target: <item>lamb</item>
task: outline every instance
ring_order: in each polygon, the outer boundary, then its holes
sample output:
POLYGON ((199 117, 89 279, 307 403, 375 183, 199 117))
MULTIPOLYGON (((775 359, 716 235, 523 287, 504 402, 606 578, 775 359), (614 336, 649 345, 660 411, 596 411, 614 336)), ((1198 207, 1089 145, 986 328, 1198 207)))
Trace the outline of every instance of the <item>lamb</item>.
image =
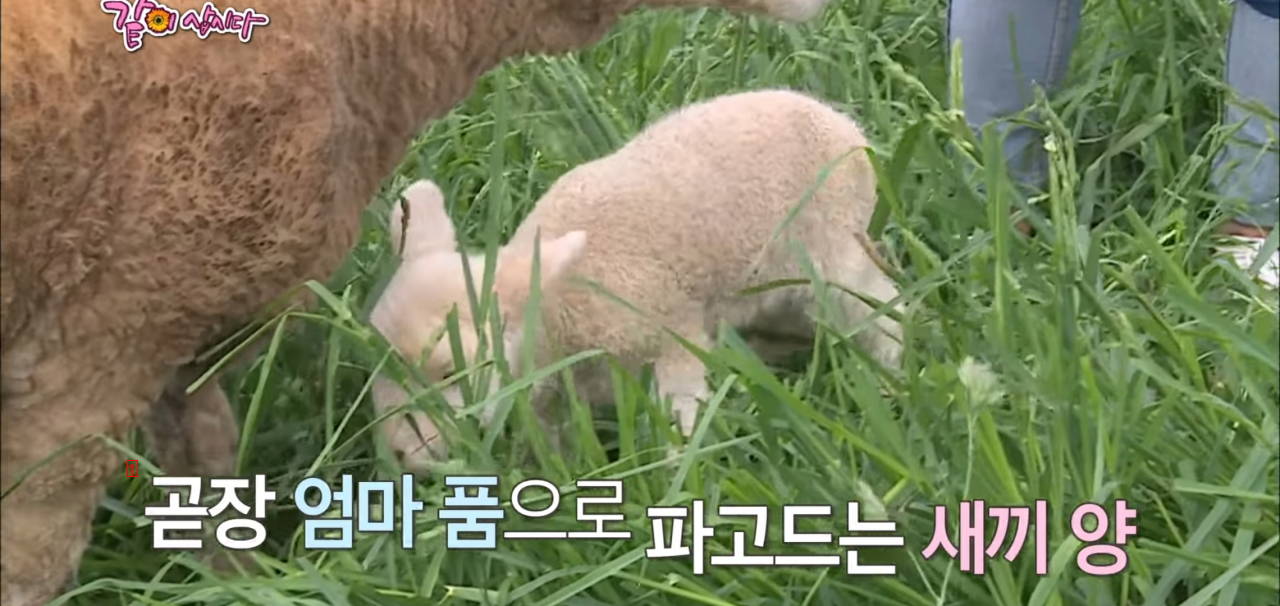
MULTIPOLYGON (((146 36, 137 52, 127 50, 107 5, 79 0, 0 3, 0 490, 0 605, 45 604, 72 576, 90 536, 91 518, 107 482, 120 473, 122 456, 98 435, 120 440, 150 414, 164 389, 203 347, 251 322, 258 310, 309 279, 323 279, 333 272, 358 236, 360 212, 418 129, 468 94, 478 77, 507 56, 562 52, 597 41, 621 15, 639 6, 718 6, 800 21, 817 14, 825 0, 363 0, 261 0, 253 8, 271 20, 246 43, 226 34, 146 36)), ((130 19, 154 9, 201 9, 196 0, 130 0, 130 19)))
MULTIPOLYGON (((864 135, 853 121, 812 97, 783 89, 726 95, 684 108, 654 123, 614 154, 573 168, 553 184, 495 258, 493 290, 505 327, 501 335, 476 333, 463 268, 467 263, 476 285, 485 274, 485 256, 460 253, 438 189, 428 181, 407 188, 408 233, 401 233, 402 214, 393 211, 390 229, 394 245, 404 242, 404 259, 371 313, 371 323, 405 359, 419 366, 425 379, 438 382, 455 372, 449 339, 430 342, 445 330, 446 315, 456 309, 463 354, 473 363, 477 341, 501 342, 513 372, 519 371, 525 304, 530 293, 535 240, 540 244, 540 328, 534 335, 535 368, 574 353, 603 348, 632 370, 652 361, 657 382, 686 436, 693 430, 699 401, 708 395, 702 361, 660 329, 672 330, 702 348, 710 347, 721 320, 741 330, 766 328, 781 343, 813 339, 816 298, 814 286, 791 286, 750 295, 739 294, 746 288, 785 279, 805 278, 799 243, 824 280, 889 304, 899 293, 865 244, 867 226, 876 204, 876 182, 864 135), (786 224, 789 214, 815 184, 814 193, 786 224), (629 308, 593 287, 590 282, 635 307, 629 308), (821 172, 829 166, 830 174, 818 185, 821 172)), ((423 412, 411 410, 412 424, 403 416, 388 418, 383 431, 407 468, 423 472, 446 453, 437 428, 423 412)), ((856 338, 864 350, 888 368, 900 364, 900 325, 883 313, 856 338)), ((573 378, 579 395, 588 403, 607 402, 613 395, 608 367, 584 363, 575 367, 573 378)), ((381 414, 397 408, 409 398, 405 388, 379 376, 372 394, 381 414)), ((831 287, 844 322, 861 322, 873 311, 863 300, 831 287)), ((545 384, 535 387, 534 408, 546 416, 553 391, 545 384)), ((456 408, 462 402, 458 384, 442 387, 446 400, 456 408)), ((758 350, 764 358, 774 349, 765 340, 758 350)))

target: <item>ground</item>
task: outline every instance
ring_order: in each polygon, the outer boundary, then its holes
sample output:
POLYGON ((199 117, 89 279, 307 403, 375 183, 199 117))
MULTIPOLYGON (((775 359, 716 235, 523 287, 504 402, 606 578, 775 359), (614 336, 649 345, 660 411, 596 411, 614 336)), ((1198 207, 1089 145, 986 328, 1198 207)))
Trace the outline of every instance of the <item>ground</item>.
MULTIPOLYGON (((1216 605, 1277 603, 1277 298, 1212 256, 1208 237, 1223 215, 1206 191, 1207 160, 1218 149, 1224 39, 1230 6, 1211 0, 1104 0, 1090 5, 1069 82, 1053 100, 1048 124, 1055 174, 1053 190, 1037 207, 1048 221, 1031 240, 1017 235, 1007 217, 1008 184, 986 143, 975 140, 949 101, 942 1, 845 0, 812 25, 784 27, 713 11, 633 14, 602 43, 576 56, 514 60, 487 76, 464 104, 423 132, 367 213, 364 238, 341 273, 324 286, 321 308, 297 316, 252 367, 226 379, 243 424, 239 475, 265 474, 280 500, 269 509, 267 542, 254 558, 270 571, 216 578, 191 554, 154 551, 141 507, 161 497, 142 477, 113 486, 69 604, 360 605, 426 604, 799 606, 890 605, 1216 605), (500 540, 496 551, 448 551, 436 511, 446 493, 438 478, 420 477, 416 547, 402 550, 398 533, 358 535, 351 551, 304 550, 292 489, 303 477, 395 479, 398 473, 372 438, 365 383, 381 352, 362 319, 392 265, 383 221, 393 195, 416 177, 436 179, 451 202, 463 239, 476 246, 505 237, 549 183, 574 164, 608 153, 651 120, 683 104, 729 91, 786 85, 813 92, 857 117, 874 141, 882 173, 883 240, 909 302, 905 367, 888 375, 870 367, 850 342, 823 334, 813 356, 786 370, 767 370, 730 341, 711 353, 717 394, 683 458, 675 467, 659 463, 673 437, 648 391, 635 381, 620 382, 617 411, 601 411, 593 429, 580 406, 566 455, 552 454, 535 439, 521 390, 506 422, 511 439, 472 439, 448 470, 500 476, 503 496, 521 479, 542 478, 564 487, 583 477, 623 479, 628 540, 500 540), (708 504, 770 505, 768 546, 752 553, 842 554, 837 545, 781 545, 783 504, 831 504, 833 518, 802 522, 801 530, 844 533, 845 502, 858 500, 865 517, 895 520, 906 547, 863 550, 862 563, 896 565, 894 577, 850 576, 840 567, 709 567, 696 576, 689 558, 646 559, 652 534, 647 505, 686 505, 697 497, 708 504), (1004 507, 1047 501, 1045 575, 1036 574, 1034 532, 1012 562, 996 551, 982 576, 960 570, 959 558, 921 556, 933 537, 935 504, 949 504, 948 535, 958 538, 957 504, 966 499, 1004 507), (1128 565, 1115 576, 1086 576, 1077 565, 1069 512, 1087 501, 1112 509, 1118 498, 1137 511, 1138 534, 1124 546, 1128 565)), ((707 554, 731 553, 734 531, 752 532, 752 519, 713 516, 707 554)), ((556 515, 537 521, 506 522, 504 528, 579 530, 567 491, 556 515)))

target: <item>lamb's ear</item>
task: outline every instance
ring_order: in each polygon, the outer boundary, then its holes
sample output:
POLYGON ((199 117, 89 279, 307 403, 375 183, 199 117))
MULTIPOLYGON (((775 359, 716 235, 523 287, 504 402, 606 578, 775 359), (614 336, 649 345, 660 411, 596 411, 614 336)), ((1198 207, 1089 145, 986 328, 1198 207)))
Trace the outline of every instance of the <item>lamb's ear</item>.
POLYGON ((389 219, 389 231, 392 248, 406 261, 432 252, 454 252, 457 248, 454 227, 446 211, 443 194, 437 185, 429 180, 420 180, 410 185, 401 195, 401 201, 394 202, 389 219))
MULTIPOLYGON (((523 311, 531 290, 534 249, 529 247, 516 250, 505 250, 495 271, 495 290, 504 314, 518 315, 523 311)), ((587 240, 587 234, 583 231, 573 231, 554 239, 540 241, 539 249, 540 255, 540 290, 544 291, 565 277, 573 265, 582 256, 587 240)))

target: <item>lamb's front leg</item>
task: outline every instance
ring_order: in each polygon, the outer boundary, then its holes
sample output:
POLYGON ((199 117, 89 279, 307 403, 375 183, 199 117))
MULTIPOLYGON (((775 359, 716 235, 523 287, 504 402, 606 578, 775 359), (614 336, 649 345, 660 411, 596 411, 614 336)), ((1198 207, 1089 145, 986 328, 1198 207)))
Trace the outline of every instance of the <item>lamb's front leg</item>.
MULTIPOLYGON (((680 343, 673 340, 660 357, 655 361, 654 370, 661 397, 672 399, 672 413, 686 441, 691 437, 694 430, 701 405, 710 395, 706 381, 706 368, 700 359, 680 343)), ((699 328, 688 332, 676 331, 697 346, 705 349, 709 347, 710 341, 699 328)), ((678 454, 680 449, 672 448, 670 454, 678 454)))
MULTIPOLYGON (((433 466, 447 458, 448 453, 440 430, 432 419, 423 411, 410 408, 387 417, 379 425, 388 446, 402 467, 413 473, 427 473, 433 466)), ((412 395, 405 388, 388 377, 380 374, 373 378, 372 399, 377 416, 383 416, 410 402, 412 395)))
MULTIPOLYGON (((424 474, 432 471, 435 466, 449 458, 450 454, 440 426, 423 410, 411 406, 382 420, 381 429, 388 446, 396 456, 400 465, 410 472, 424 474)), ((381 417, 409 403, 415 395, 385 375, 378 375, 373 379, 372 398, 376 413, 381 417)), ((477 419, 482 430, 488 428, 496 411, 496 402, 492 402, 478 413, 477 419)), ((445 398, 456 414, 464 408, 464 401, 445 398)), ((426 388, 411 382, 411 388, 418 394, 426 388)), ((495 393, 499 387, 495 380, 491 385, 489 393, 495 393)))
MULTIPOLYGON (((830 269, 829 281, 850 291, 864 294, 889 306, 900 294, 896 283, 882 271, 869 251, 874 250, 868 240, 851 246, 841 255, 827 262, 830 269)), ((899 369, 903 350, 901 325, 888 315, 880 315, 873 325, 856 335, 857 342, 885 369, 899 369)), ((869 316, 875 311, 862 300, 846 292, 836 291, 838 309, 843 316, 837 320, 843 334, 848 334, 848 329, 869 316)), ((892 306, 894 311, 901 313, 904 305, 900 302, 892 306)))

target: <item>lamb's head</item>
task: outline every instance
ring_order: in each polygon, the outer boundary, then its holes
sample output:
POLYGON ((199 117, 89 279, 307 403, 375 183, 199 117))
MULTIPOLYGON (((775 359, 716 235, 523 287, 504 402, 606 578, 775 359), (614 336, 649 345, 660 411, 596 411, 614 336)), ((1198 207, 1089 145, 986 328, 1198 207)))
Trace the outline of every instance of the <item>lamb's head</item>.
MULTIPOLYGON (((477 319, 472 308, 466 272, 470 271, 473 288, 480 289, 486 270, 485 256, 459 253, 455 232, 438 189, 428 182, 418 182, 405 191, 408 220, 399 212, 392 212, 392 244, 404 243, 402 264, 388 284, 371 315, 371 322, 404 357, 418 365, 425 379, 441 385, 446 400, 455 407, 463 405, 460 384, 448 382, 457 371, 492 357, 495 345, 501 341, 505 358, 515 371, 519 366, 528 302, 533 291, 532 273, 535 257, 532 245, 509 245, 497 251, 491 298, 501 316, 502 334, 491 334, 488 316, 477 319), (449 329, 451 316, 455 317, 462 359, 455 363, 449 329), (482 353, 480 343, 488 344, 482 353)), ((541 240, 538 247, 539 290, 545 292, 559 284, 585 249, 586 233, 579 231, 541 240)), ((490 373, 491 382, 496 383, 498 373, 490 373)), ((498 387, 491 383, 489 394, 498 387)))

